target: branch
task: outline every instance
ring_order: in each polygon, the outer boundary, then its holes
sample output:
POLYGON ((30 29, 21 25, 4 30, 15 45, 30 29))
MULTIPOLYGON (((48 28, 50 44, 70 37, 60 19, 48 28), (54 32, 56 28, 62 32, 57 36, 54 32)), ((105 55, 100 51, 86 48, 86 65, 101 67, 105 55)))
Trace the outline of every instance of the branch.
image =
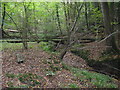
POLYGON ((112 66, 108 64, 103 63, 103 65, 107 66, 116 70, 120 72, 120 70, 119 69, 112 66))
POLYGON ((8 13, 9 12, 5 11, 7 15, 8 15, 15 25, 18 31, 18 27, 16 23, 13 19, 8 13))
POLYGON ((97 43, 101 43, 112 36, 113 35, 117 33, 120 32, 120 31, 118 31, 118 30, 114 32, 109 35, 97 43))
MULTIPOLYGON (((103 46, 86 46, 86 47, 82 47, 82 48, 75 48, 76 49, 78 50, 86 49, 86 48, 98 48, 98 47, 103 47, 103 46)), ((106 46, 106 47, 111 47, 111 46, 106 46)), ((74 48, 73 49, 74 49, 74 48)))
POLYGON ((78 14, 76 18, 72 27, 70 31, 71 33, 73 31, 77 23, 81 10, 83 6, 83 2, 82 4, 79 8, 78 10, 78 14))
MULTIPOLYGON (((119 32, 118 30, 109 35, 107 37, 97 43, 100 44, 101 43, 113 35, 119 32)), ((79 50, 89 48, 93 48, 102 47, 100 46, 85 46, 87 47, 77 48, 79 50)), ((105 46, 108 47, 112 47, 110 46, 105 46)))

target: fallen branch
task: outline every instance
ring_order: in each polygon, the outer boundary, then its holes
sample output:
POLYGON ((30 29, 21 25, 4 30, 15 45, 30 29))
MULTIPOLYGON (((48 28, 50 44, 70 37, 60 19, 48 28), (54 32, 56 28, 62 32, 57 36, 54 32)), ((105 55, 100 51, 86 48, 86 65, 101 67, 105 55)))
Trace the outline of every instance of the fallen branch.
MULTIPOLYGON (((104 46, 88 46, 87 46, 85 47, 80 48, 76 48, 74 49, 80 50, 88 48, 96 48, 100 47, 100 48, 104 46)), ((110 48, 112 46, 105 46, 106 47, 110 48)))
POLYGON ((88 71, 92 71, 104 74, 110 76, 110 77, 118 79, 118 76, 114 75, 111 74, 101 70, 97 70, 93 69, 88 71))
POLYGON ((118 30, 114 32, 109 35, 97 43, 101 43, 112 36, 113 35, 119 32, 118 30))
POLYGON ((112 68, 120 72, 120 70, 110 65, 104 63, 102 64, 108 67, 112 68))

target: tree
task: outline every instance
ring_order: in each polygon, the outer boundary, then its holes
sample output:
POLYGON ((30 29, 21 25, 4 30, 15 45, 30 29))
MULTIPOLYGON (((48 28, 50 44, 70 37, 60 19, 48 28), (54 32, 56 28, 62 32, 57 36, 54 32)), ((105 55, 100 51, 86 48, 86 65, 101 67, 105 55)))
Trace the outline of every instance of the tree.
POLYGON ((70 48, 70 47, 76 42, 71 40, 73 40, 72 36, 73 37, 76 31, 75 28, 79 18, 81 10, 83 6, 83 3, 82 3, 79 8, 78 10, 78 14, 76 16, 73 24, 69 31, 67 38, 67 42, 64 49, 61 53, 60 56, 61 61, 62 60, 64 56, 70 48))
POLYGON ((56 13, 58 26, 60 28, 58 28, 60 32, 61 36, 62 34, 61 25, 60 21, 59 12, 59 7, 57 3, 56 6, 56 13))
MULTIPOLYGON (((110 13, 109 9, 108 2, 101 2, 101 6, 103 15, 104 24, 105 28, 105 32, 106 36, 111 35, 109 34, 113 33, 114 30, 112 29, 111 20, 110 13)), ((110 37, 106 40, 107 47, 108 46, 112 47, 111 48, 107 48, 107 52, 115 51, 115 52, 119 53, 119 50, 116 45, 115 38, 116 37, 112 36, 110 37)))
POLYGON ((5 4, 4 2, 3 7, 2 20, 1 27, 0 32, 1 30, 0 34, 1 32, 1 37, 5 37, 5 35, 9 36, 10 37, 4 30, 3 26, 4 26, 5 19, 6 13, 6 2, 5 4))
POLYGON ((29 29, 28 24, 28 10, 29 4, 28 6, 24 4, 26 3, 23 3, 25 16, 24 19, 23 23, 23 27, 24 27, 22 31, 22 37, 24 49, 28 49, 27 39, 28 40, 27 34, 29 29))
POLYGON ((89 25, 88 20, 87 7, 87 3, 85 3, 85 18, 86 22, 87 30, 89 30, 89 25))
MULTIPOLYGON (((117 5, 116 4, 117 8, 116 6, 117 10, 116 8, 117 13, 116 11, 117 23, 118 21, 117 25, 117 29, 120 31, 120 2, 116 3, 117 5)), ((120 32, 116 35, 117 41, 117 45, 120 50, 120 32)))

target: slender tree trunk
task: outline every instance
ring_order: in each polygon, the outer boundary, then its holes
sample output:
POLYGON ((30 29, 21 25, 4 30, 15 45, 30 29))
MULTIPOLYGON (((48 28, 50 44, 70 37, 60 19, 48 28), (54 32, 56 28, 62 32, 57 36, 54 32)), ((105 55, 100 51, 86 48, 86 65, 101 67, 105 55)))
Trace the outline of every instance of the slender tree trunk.
POLYGON ((72 36, 71 36, 75 28, 80 15, 80 12, 83 6, 83 5, 84 4, 80 5, 77 16, 76 16, 73 24, 69 31, 70 33, 68 34, 67 41, 67 45, 66 43, 64 50, 61 52, 60 57, 61 61, 65 55, 74 42, 71 41, 72 36))
POLYGON ((4 31, 3 25, 4 26, 5 19, 6 13, 5 14, 6 10, 6 4, 4 2, 3 7, 2 19, 1 28, 1 37, 0 38, 4 38, 6 34, 6 36, 10 36, 4 31))
MULTIPOLYGON (((37 32, 37 25, 36 21, 37 23, 36 19, 36 15, 35 10, 36 10, 35 3, 33 3, 33 7, 34 17, 34 28, 36 37, 35 38, 35 42, 36 40, 38 44, 39 42, 39 38, 37 32)), ((30 30, 29 29, 29 31, 30 31, 30 30)))
POLYGON ((24 21, 23 25, 24 23, 23 27, 24 27, 22 31, 22 36, 24 49, 28 49, 27 38, 28 25, 28 13, 27 15, 28 11, 27 13, 27 8, 25 4, 24 7, 25 17, 23 23, 24 21))
POLYGON ((69 43, 68 40, 69 42, 70 34, 70 18, 69 13, 70 13, 68 9, 69 9, 68 4, 67 2, 67 7, 65 3, 64 4, 64 10, 66 22, 67 35, 68 37, 66 45, 70 44, 69 43), (66 11, 66 9, 67 9, 67 10, 66 11))
POLYGON ((85 18, 86 22, 87 30, 89 30, 89 25, 88 21, 87 8, 87 3, 85 3, 85 18))
POLYGON ((57 3, 56 6, 56 13, 58 25, 60 32, 61 36, 62 34, 62 33, 60 21, 59 12, 59 8, 57 3))
MULTIPOLYGON (((115 14, 113 13, 115 13, 114 8, 114 2, 110 2, 110 13, 111 23, 115 22, 114 21, 114 18, 115 14)), ((112 29, 114 32, 114 25, 112 25, 112 29)))

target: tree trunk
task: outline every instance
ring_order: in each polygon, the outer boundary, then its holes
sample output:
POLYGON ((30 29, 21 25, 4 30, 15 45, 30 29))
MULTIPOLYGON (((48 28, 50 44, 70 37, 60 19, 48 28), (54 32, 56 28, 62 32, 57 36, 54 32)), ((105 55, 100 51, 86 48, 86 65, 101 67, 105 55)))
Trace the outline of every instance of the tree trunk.
POLYGON ((61 53, 60 56, 61 61, 62 60, 64 56, 69 49, 72 45, 74 42, 75 41, 71 41, 72 35, 73 31, 74 32, 77 22, 79 18, 80 13, 83 6, 83 5, 84 4, 80 5, 78 12, 78 14, 76 16, 73 24, 69 31, 67 39, 67 42, 64 49, 61 53))
POLYGON ((27 38, 28 25, 28 16, 27 12, 28 14, 27 10, 28 12, 26 5, 24 5, 24 7, 25 17, 23 23, 24 21, 23 25, 24 23, 23 27, 24 27, 22 31, 23 32, 22 35, 23 43, 24 49, 28 49, 27 38))
MULTIPOLYGON (((106 36, 111 35, 109 34, 113 33, 114 30, 112 29, 111 20, 109 9, 108 2, 101 2, 101 6, 103 15, 104 25, 106 30, 105 31, 106 36)), ((112 36, 110 37, 106 40, 106 42, 107 46, 111 46, 111 48, 107 48, 107 51, 108 53, 112 51, 115 52, 117 52, 118 54, 119 50, 116 45, 115 38, 116 37, 112 36)))
POLYGON ((60 32, 61 36, 62 35, 61 24, 60 24, 59 11, 58 4, 56 4, 56 13, 58 25, 60 32))
MULTIPOLYGON (((115 15, 114 12, 115 14, 114 7, 114 2, 110 2, 110 15, 111 23, 115 22, 114 21, 114 17, 115 15)), ((114 25, 112 23, 112 29, 114 32, 114 25)))
POLYGON ((89 25, 88 20, 87 7, 87 3, 85 3, 85 18, 86 22, 87 30, 89 30, 89 25))
POLYGON ((5 15, 6 9, 6 4, 4 2, 3 6, 4 4, 3 8, 2 19, 1 28, 0 32, 1 30, 0 34, 1 34, 0 38, 4 38, 5 36, 5 35, 10 37, 4 30, 3 28, 5 20, 6 13, 5 15))
MULTIPOLYGON (((120 2, 119 2, 117 7, 118 9, 117 11, 117 15, 118 27, 117 29, 120 31, 120 2)), ((117 45, 120 50, 120 32, 117 34, 117 45)))

